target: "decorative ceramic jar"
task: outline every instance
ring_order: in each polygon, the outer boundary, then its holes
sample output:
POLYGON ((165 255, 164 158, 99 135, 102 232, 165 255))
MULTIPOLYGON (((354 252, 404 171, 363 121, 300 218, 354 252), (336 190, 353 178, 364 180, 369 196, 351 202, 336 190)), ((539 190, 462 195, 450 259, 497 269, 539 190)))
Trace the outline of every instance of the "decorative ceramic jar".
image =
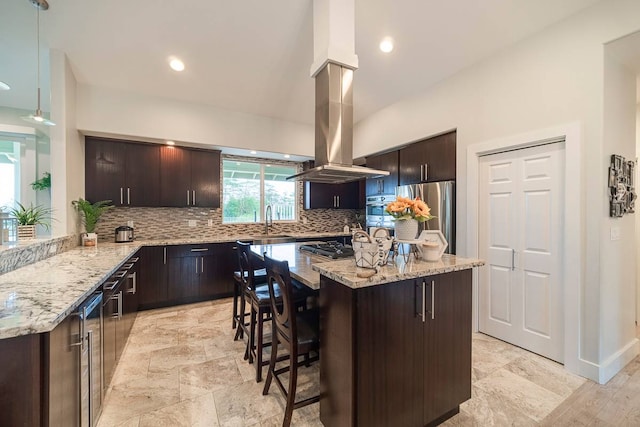
POLYGON ((414 219, 397 219, 394 226, 395 232, 395 238, 398 240, 415 240, 417 236, 419 228, 419 224, 418 220, 414 219))

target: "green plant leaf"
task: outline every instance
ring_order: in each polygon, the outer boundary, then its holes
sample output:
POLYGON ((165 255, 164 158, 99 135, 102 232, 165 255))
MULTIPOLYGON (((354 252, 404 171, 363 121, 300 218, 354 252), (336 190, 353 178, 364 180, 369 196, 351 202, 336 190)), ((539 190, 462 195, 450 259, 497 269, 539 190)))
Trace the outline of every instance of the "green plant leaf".
POLYGON ((103 213, 109 209, 114 207, 111 200, 104 200, 93 203, 80 197, 78 200, 72 201, 72 205, 76 208, 77 211, 82 213, 82 219, 86 233, 91 233, 95 232, 96 224, 103 213))

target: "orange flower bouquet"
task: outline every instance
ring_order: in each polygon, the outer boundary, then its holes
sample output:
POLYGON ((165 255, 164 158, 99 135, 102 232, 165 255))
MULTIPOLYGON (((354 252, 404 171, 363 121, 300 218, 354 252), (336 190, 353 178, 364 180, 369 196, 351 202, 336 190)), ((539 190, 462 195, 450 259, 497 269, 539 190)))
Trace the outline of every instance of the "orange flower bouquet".
POLYGON ((422 223, 435 217, 430 214, 430 209, 426 203, 418 197, 412 200, 413 199, 398 196, 396 201, 390 203, 386 206, 385 211, 397 220, 414 219, 422 223))

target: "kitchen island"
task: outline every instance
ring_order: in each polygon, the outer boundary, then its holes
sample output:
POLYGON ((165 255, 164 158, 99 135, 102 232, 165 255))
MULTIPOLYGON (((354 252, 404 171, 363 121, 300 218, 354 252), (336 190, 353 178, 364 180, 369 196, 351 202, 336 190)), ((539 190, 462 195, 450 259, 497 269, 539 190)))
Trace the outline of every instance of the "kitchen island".
POLYGON ((288 261, 292 277, 320 291, 321 352, 320 363, 320 418, 325 426, 414 426, 437 425, 459 412, 459 405, 471 397, 471 309, 472 288, 471 269, 485 264, 481 260, 445 255, 438 262, 428 262, 409 257, 397 257, 371 277, 360 278, 353 259, 332 260, 298 251, 299 243, 251 246, 256 254, 288 261))

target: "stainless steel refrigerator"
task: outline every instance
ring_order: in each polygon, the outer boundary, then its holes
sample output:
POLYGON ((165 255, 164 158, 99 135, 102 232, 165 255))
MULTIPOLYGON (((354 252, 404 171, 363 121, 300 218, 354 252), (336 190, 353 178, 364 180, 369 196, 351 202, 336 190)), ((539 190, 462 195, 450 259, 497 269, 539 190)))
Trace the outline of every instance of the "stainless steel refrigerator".
POLYGON ((440 230, 444 235, 448 243, 446 253, 455 254, 455 181, 443 181, 437 182, 407 185, 397 187, 397 195, 413 199, 418 196, 427 203, 431 210, 431 215, 435 216, 435 218, 420 224, 420 233, 423 230, 440 230))

